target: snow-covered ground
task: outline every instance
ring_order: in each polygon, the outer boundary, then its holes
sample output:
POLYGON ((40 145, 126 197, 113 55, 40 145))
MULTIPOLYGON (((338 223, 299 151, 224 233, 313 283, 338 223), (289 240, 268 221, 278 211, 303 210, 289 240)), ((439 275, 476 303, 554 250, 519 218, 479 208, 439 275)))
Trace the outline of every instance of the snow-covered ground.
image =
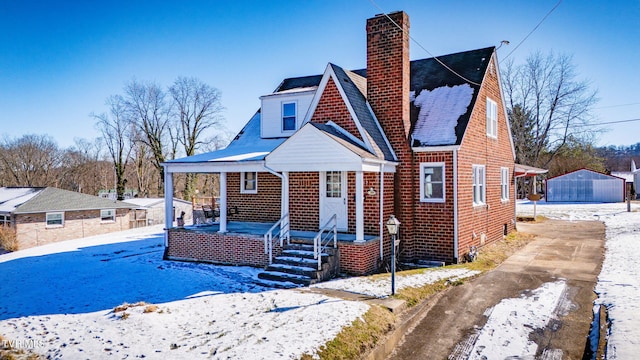
MULTIPOLYGON (((7 345, 34 351, 52 358, 100 358, 110 356, 115 358, 182 359, 202 358, 225 359, 297 359, 304 353, 313 354, 318 348, 367 311, 370 306, 365 303, 334 298, 301 289, 279 290, 256 285, 258 269, 254 268, 162 261, 162 226, 156 226, 52 244, 7 254, 0 255, 0 333, 7 345), (124 303, 136 304, 117 311, 113 310, 124 303)), ((338 280, 319 285, 324 288, 340 289, 376 297, 388 296, 390 289, 390 276, 375 279, 355 278, 338 280)), ((425 284, 452 277, 461 278, 475 274, 464 270, 437 269, 409 277, 397 275, 397 289, 425 284)))
MULTIPOLYGON (((278 290, 256 285, 255 280, 260 269, 162 261, 162 228, 157 226, 59 243, 0 255, 0 334, 8 344, 54 358, 100 358, 110 356, 116 358, 183 359, 202 358, 223 359, 232 358, 251 359, 298 358, 304 353, 311 353, 368 310, 368 304, 330 297, 301 289, 278 290), (114 311, 118 305, 144 303, 114 311)), ((537 203, 536 212, 547 217, 570 220, 600 220, 605 222, 607 230, 606 256, 597 286, 598 302, 608 306, 612 329, 608 337, 608 359, 633 359, 640 349, 640 271, 636 259, 640 249, 640 204, 633 204, 632 212, 626 213, 626 204, 547 204, 537 203)), ((528 355, 536 352, 529 340, 529 333, 556 315, 549 313, 562 298, 564 283, 559 281, 531 290, 534 296, 506 299, 487 312, 489 319, 486 327, 479 331, 472 354, 493 358, 508 354, 528 355), (491 343, 514 344, 492 349, 491 343)), ((340 279, 314 286, 360 293, 375 297, 386 297, 390 290, 390 277, 340 279)), ((461 269, 437 269, 406 277, 397 274, 396 287, 416 286, 448 278, 462 278, 475 274, 461 269)), ((517 214, 530 215, 534 212, 532 203, 518 203, 517 214)))
MULTIPOLYGON (((596 303, 605 305, 608 310, 610 325, 610 331, 608 335, 607 359, 634 359, 640 351, 640 268, 638 264, 638 254, 640 254, 640 204, 636 202, 631 204, 631 212, 627 212, 627 203, 601 204, 562 204, 538 202, 536 209, 536 214, 551 218, 575 221, 584 220, 599 220, 605 222, 606 230, 605 258, 596 288, 598 296, 596 303)), ((527 215, 532 215, 534 208, 532 202, 518 203, 517 210, 518 214, 527 215)))

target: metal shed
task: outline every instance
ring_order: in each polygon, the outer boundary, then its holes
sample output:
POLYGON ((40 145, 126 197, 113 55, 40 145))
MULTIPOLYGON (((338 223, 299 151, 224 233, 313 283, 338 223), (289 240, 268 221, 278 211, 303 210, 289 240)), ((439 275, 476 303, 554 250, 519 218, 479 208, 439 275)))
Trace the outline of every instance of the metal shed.
POLYGON ((547 202, 622 202, 625 198, 625 179, 586 169, 580 169, 566 174, 551 178, 546 181, 546 198, 547 202))

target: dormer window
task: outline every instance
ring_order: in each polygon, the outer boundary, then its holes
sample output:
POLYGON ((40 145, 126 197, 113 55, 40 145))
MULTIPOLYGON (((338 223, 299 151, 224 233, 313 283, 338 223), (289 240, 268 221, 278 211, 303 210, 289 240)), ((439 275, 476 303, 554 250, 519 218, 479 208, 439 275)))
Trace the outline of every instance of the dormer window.
POLYGON ((288 102, 282 104, 282 131, 296 131, 296 102, 288 102))

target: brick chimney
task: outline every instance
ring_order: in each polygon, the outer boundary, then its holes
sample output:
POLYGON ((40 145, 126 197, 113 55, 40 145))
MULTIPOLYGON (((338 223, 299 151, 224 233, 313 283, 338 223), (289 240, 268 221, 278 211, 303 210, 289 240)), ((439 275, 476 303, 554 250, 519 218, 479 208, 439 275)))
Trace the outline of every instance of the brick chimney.
POLYGON ((410 115, 409 98, 410 76, 409 43, 409 18, 405 12, 399 11, 387 15, 381 14, 367 20, 367 97, 370 104, 387 135, 395 151, 400 144, 395 140, 408 144, 408 139, 410 128, 410 115), (401 136, 404 140, 400 141, 401 136))
POLYGON ((404 258, 411 258, 415 257, 414 232, 414 180, 413 157, 409 141, 411 125, 410 120, 410 99, 409 17, 405 12, 399 11, 387 15, 381 14, 367 20, 367 99, 382 128, 399 160, 395 175, 394 186, 394 213, 401 222, 401 236, 404 258))

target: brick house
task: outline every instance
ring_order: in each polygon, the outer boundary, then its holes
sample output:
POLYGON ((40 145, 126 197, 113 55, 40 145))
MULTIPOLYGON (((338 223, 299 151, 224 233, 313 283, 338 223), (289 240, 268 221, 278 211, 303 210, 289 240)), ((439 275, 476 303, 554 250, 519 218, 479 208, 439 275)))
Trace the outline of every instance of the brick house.
POLYGON ((376 271, 388 260, 391 242, 383 224, 394 214, 401 222, 399 255, 403 261, 433 260, 449 263, 458 263, 471 249, 502 238, 515 226, 514 151, 501 90, 495 47, 486 48, 415 61, 409 60, 409 18, 403 11, 367 19, 367 69, 350 71, 329 62, 323 74, 284 79, 274 92, 261 97, 262 106, 226 149, 170 161, 164 163, 166 202, 172 201, 172 173, 220 173, 219 219, 208 226, 196 225, 177 230, 167 224, 165 257, 172 259, 266 266, 275 254, 283 251, 283 242, 270 244, 272 237, 264 232, 273 226, 285 240, 322 237, 321 229, 329 227, 337 234, 340 272, 364 274, 376 271), (251 231, 247 230, 248 223, 266 224, 251 231))
POLYGON ((125 230, 130 228, 130 212, 136 206, 90 195, 49 187, 1 187, 0 192, 0 226, 9 226, 15 229, 19 249, 23 249, 55 242, 125 230))

